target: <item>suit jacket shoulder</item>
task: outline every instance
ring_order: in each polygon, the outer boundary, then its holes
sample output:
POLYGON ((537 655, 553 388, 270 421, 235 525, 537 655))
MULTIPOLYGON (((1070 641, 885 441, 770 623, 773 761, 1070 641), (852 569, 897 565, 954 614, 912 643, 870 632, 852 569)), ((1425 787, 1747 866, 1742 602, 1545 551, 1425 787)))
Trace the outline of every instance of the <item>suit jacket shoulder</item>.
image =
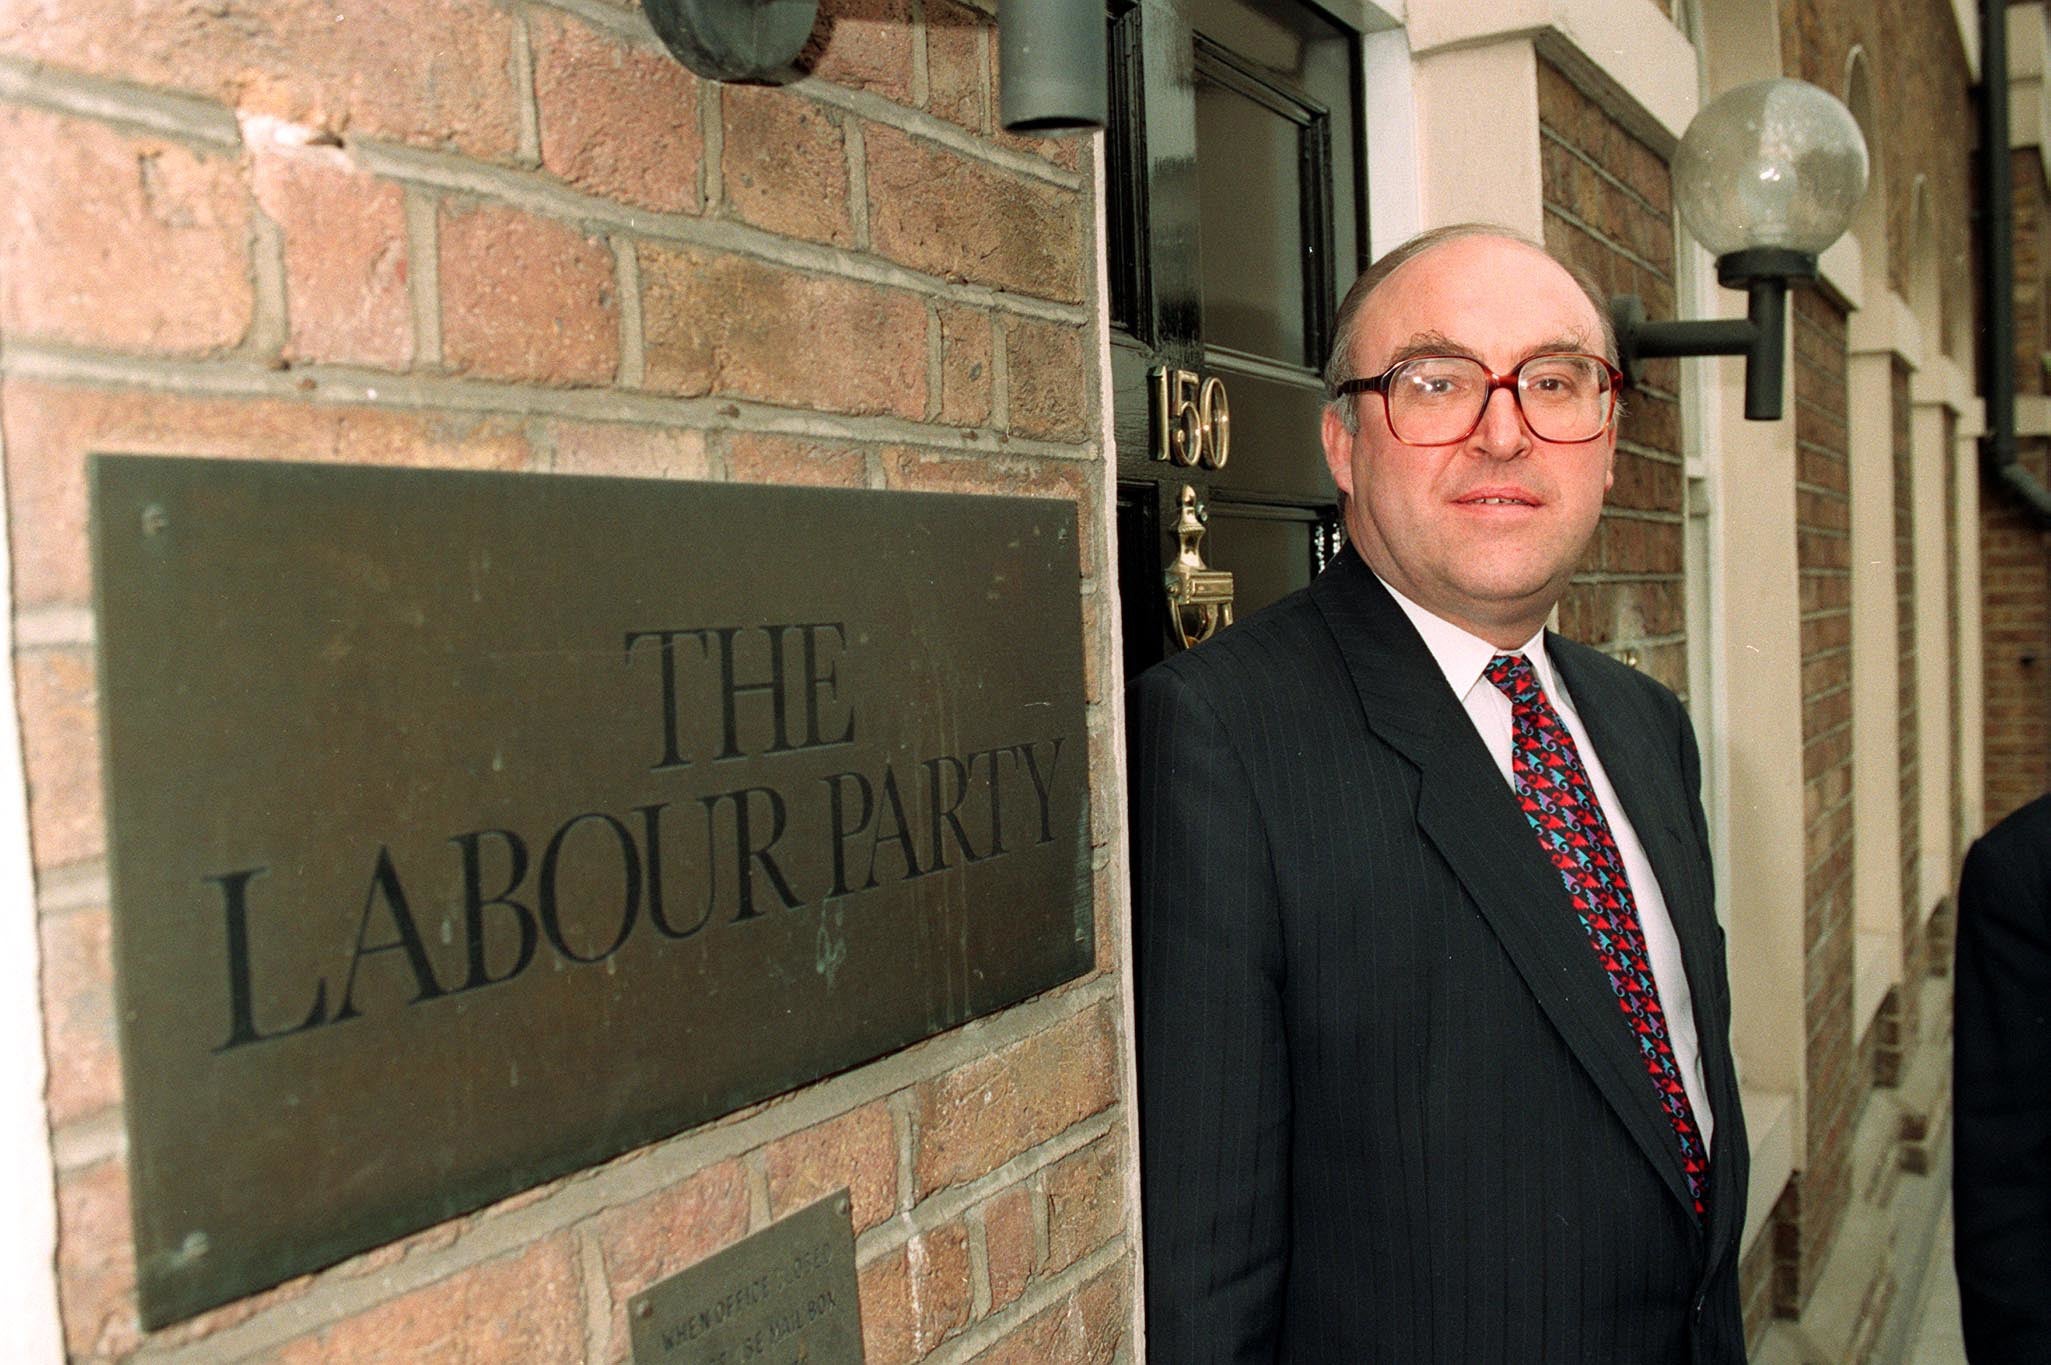
POLYGON ((2051 794, 2045 794, 2014 811, 1976 841, 1971 854, 2006 868, 2039 886, 2051 889, 2051 794))
POLYGON ((2022 807, 1974 843, 1966 859, 1958 895, 1954 1010, 1955 1161, 1954 1166, 1955 1250, 1965 1341, 1972 1360, 2001 1364, 2051 1360, 2051 1309, 2043 1290, 2051 1280, 2051 1222, 2016 1211, 2051 1207, 2051 1172, 2041 1158, 2051 1140, 2051 920, 2051 794, 2022 807))

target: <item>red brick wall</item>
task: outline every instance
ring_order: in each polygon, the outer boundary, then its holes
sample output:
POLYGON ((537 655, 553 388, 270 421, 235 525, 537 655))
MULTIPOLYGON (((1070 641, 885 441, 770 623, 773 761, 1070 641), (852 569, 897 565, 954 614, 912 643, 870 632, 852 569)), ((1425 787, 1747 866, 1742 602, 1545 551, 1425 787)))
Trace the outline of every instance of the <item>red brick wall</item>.
POLYGON ((1835 1226, 1849 1193, 1848 1132, 1859 1089, 1852 1024, 1854 943, 1851 886, 1854 814, 1851 786, 1849 484, 1847 448, 1846 313, 1816 290, 1795 293, 1792 324, 1797 460, 1796 519, 1800 614, 1805 830, 1805 1008, 1808 1086, 1806 1092, 1808 1149, 1804 1163, 1804 1209, 1815 1220, 1804 1240, 1800 1284, 1805 1295, 1834 1243, 1835 1226))
MULTIPOLYGON (((1919 179, 1935 212, 1937 262, 1968 260, 1971 249, 1972 160, 1957 150, 1973 143, 1976 128, 1972 86, 1957 19, 1948 0, 1779 0, 1779 26, 1785 74, 1812 82, 1842 98, 1848 54, 1856 43, 1872 61, 1872 89, 1879 93, 1883 124, 1877 153, 1884 172, 1890 287, 1905 298, 1918 257, 1914 248, 1913 203, 1919 179)), ((1969 299, 1947 296, 1943 309, 1972 308, 1969 299)))
MULTIPOLYGON (((1101 963, 1115 961, 1109 845, 1116 819, 1104 692, 1112 616, 1096 607, 1105 568, 1086 144, 1015 139, 993 128, 995 38, 988 10, 930 0, 829 0, 802 88, 721 87, 697 80, 662 51, 633 4, 284 0, 234 11, 162 0, 107 6, 0 0, 0 333, 8 357, 0 394, 16 592, 17 676, 29 782, 60 1213, 60 1299, 68 1346, 81 1359, 115 1358, 139 1346, 112 999, 82 458, 89 449, 282 459, 1052 495, 1079 505, 1101 963)), ((829 1189, 851 1185, 869 1361, 916 1361, 938 1347, 991 1360, 1106 1359, 1122 1347, 1130 1309, 1118 981, 1108 969, 993 1019, 158 1333, 151 1343, 294 1360, 624 1358, 626 1296, 829 1189)))
MULTIPOLYGON (((1616 458, 1616 477, 1596 540, 1559 608, 1562 632, 1628 659, 1685 697, 1687 689, 1682 513, 1683 486, 1676 362, 1648 364, 1643 384, 1627 393, 1616 458)), ((1538 72, 1546 245, 1586 270, 1607 293, 1636 292, 1653 318, 1674 316, 1674 244, 1669 167, 1554 67, 1541 61, 1538 72)))
MULTIPOLYGON (((2051 787, 2051 535, 1999 488, 1991 485, 1983 489, 1982 523, 1983 661, 1986 696, 1984 719, 1985 819, 1990 825, 2051 787)), ((2021 464, 2043 481, 2051 472, 2043 439, 2024 440, 2021 464)))
MULTIPOLYGON (((1981 521, 1983 619, 1985 819, 1990 824, 2051 788, 2051 539, 1999 485, 1983 482, 1981 521)), ((2026 149, 2012 152, 2015 319, 2015 378, 2019 394, 2044 393, 2047 379, 2040 357, 2051 349, 2051 264, 2043 249, 2051 217, 2040 150, 2026 149)), ((2040 438, 2021 441, 2023 464, 2041 480, 2046 476, 2045 444, 2040 438)))

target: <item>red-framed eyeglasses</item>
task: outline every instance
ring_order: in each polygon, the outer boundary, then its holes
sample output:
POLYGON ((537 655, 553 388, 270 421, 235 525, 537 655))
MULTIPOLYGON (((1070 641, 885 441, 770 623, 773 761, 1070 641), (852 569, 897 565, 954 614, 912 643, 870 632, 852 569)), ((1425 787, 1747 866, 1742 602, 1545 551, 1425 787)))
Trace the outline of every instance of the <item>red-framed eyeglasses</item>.
POLYGON ((1381 395, 1390 432, 1400 443, 1423 446, 1446 445, 1466 440, 1477 428, 1496 389, 1508 389, 1525 424, 1538 439, 1561 444, 1583 443, 1600 437, 1615 415, 1621 372, 1603 357, 1582 353, 1546 353, 1528 357, 1507 374, 1497 375, 1471 356, 1429 355, 1406 358, 1373 377, 1349 379, 1336 386, 1339 396, 1371 392, 1381 395))

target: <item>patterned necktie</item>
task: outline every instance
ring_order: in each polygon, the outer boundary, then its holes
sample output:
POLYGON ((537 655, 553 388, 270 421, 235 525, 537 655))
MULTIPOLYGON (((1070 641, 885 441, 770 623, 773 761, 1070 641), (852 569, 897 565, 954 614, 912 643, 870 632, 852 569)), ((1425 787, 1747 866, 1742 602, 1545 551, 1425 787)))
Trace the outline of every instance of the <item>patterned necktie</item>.
POLYGON ((1543 849, 1561 875, 1577 915, 1637 1042, 1647 1071, 1678 1140, 1687 1186, 1698 1221, 1704 1216, 1708 1163, 1691 1105, 1680 1077, 1624 863, 1576 749, 1575 741, 1546 698, 1528 658, 1500 654, 1490 661, 1485 677, 1508 697, 1513 706, 1512 769, 1515 794, 1543 849))

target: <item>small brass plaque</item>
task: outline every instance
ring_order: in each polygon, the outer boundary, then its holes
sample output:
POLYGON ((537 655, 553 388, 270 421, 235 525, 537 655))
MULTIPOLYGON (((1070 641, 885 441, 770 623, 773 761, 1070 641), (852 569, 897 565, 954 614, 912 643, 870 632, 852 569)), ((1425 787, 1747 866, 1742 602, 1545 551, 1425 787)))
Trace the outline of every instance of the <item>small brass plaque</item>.
POLYGON ((628 1309, 633 1365, 861 1365, 864 1359, 848 1191, 841 1190, 632 1297, 628 1309))
POLYGON ((1093 961, 1087 761, 1074 507, 1049 500, 107 456, 91 463, 115 967, 142 1320, 155 1328, 907 1045, 1080 975, 1093 961))

